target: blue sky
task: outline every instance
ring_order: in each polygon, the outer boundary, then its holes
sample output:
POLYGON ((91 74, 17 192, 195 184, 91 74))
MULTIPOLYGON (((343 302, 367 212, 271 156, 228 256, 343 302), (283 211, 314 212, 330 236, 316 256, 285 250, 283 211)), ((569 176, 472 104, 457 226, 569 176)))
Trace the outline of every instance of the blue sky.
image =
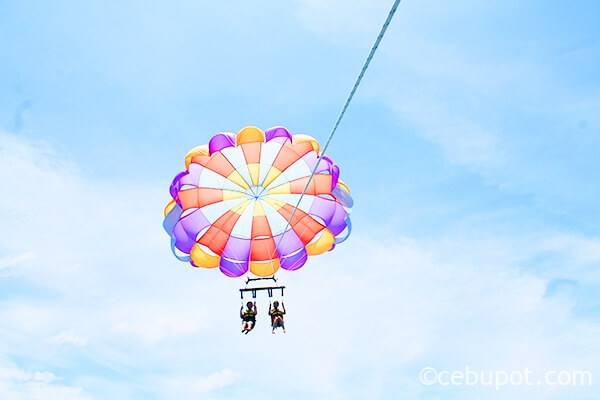
POLYGON ((423 386, 417 376, 424 366, 455 370, 467 365, 483 369, 590 370, 599 378, 600 290, 600 184, 600 106, 598 5, 592 1, 572 3, 524 1, 403 2, 329 150, 354 194, 353 235, 333 252, 311 260, 303 270, 286 275, 289 334, 272 337, 265 326, 241 338, 238 332, 238 281, 188 267, 172 257, 160 222, 170 180, 182 166, 185 153, 217 132, 278 125, 325 140, 392 2, 388 1, 299 0, 208 4, 197 2, 0 2, 0 56, 0 285, 0 397, 4 399, 77 399, 252 398, 395 399, 589 399, 599 397, 598 387, 508 388, 423 386))

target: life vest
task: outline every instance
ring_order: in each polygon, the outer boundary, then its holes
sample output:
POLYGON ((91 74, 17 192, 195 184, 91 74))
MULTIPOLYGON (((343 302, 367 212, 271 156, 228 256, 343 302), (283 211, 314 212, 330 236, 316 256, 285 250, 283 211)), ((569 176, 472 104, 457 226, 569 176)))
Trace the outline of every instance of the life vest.
POLYGON ((245 311, 244 310, 243 317, 246 318, 251 318, 255 317, 256 313, 253 310, 249 309, 245 311))
POLYGON ((278 316, 282 316, 284 314, 282 310, 278 309, 273 309, 271 313, 272 316, 274 317, 278 316))

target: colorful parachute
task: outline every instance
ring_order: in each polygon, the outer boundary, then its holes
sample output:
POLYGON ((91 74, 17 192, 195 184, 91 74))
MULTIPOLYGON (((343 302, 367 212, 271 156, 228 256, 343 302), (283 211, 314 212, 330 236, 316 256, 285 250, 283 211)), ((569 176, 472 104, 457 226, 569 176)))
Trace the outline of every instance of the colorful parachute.
POLYGON ((352 203, 348 188, 339 178, 339 168, 330 158, 324 156, 289 225, 289 221, 319 157, 319 143, 308 135, 291 135, 284 127, 275 127, 264 132, 255 127, 247 127, 236 133, 219 133, 212 137, 209 143, 192 149, 185 158, 186 169, 175 177, 170 188, 172 199, 165 209, 164 227, 171 237, 171 246, 176 257, 197 267, 212 268, 219 267, 223 274, 232 277, 239 277, 249 272, 260 277, 271 276, 281 267, 286 270, 296 270, 305 264, 308 255, 316 255, 332 249, 347 238, 351 229, 349 214, 352 203))

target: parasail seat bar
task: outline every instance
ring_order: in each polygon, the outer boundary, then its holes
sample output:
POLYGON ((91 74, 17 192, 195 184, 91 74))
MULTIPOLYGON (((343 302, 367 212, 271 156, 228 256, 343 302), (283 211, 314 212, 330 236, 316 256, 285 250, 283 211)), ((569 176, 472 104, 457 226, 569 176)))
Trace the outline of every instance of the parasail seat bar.
POLYGON ((273 276, 269 276, 271 277, 263 277, 253 278, 247 277, 246 284, 247 284, 252 281, 268 280, 272 280, 276 282, 278 280, 273 276))
POLYGON ((269 298, 273 296, 273 291, 274 289, 281 290, 281 297, 282 295, 283 297, 284 293, 285 286, 269 286, 271 287, 266 287, 248 288, 238 289, 240 290, 240 294, 242 301, 244 298, 244 292, 251 292, 252 296, 252 298, 256 298, 256 294, 258 290, 259 291, 266 290, 268 294, 269 298))

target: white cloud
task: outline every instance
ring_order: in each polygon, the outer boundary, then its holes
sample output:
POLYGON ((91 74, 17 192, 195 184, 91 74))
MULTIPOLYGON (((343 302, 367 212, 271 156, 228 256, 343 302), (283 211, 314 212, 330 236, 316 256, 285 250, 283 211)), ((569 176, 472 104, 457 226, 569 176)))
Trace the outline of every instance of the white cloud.
POLYGON ((25 264, 36 258, 31 252, 25 252, 27 253, 22 253, 15 256, 2 259, 0 259, 0 269, 8 269, 9 267, 18 266, 25 264))
POLYGON ((185 373, 181 373, 176 376, 158 376, 154 377, 154 386, 162 392, 161 397, 174 397, 180 399, 215 398, 219 398, 218 394, 219 390, 229 387, 237 383, 239 376, 230 369, 223 369, 205 376, 195 376, 185 373))
POLYGON ((429 98, 401 98, 392 99, 392 107, 401 115, 410 118, 412 123, 416 125, 421 136, 435 143, 441 147, 447 159, 454 163, 470 167, 487 168, 498 168, 503 166, 506 161, 501 135, 490 130, 482 127, 476 121, 464 116, 456 115, 453 111, 451 106, 438 105, 429 98))
POLYGON ((31 374, 19 369, 13 368, 6 368, 0 367, 0 379, 5 380, 16 380, 21 381, 30 380, 31 374))
POLYGON ((36 371, 30 372, 14 367, 0 367, 0 394, 3 400, 90 400, 89 396, 85 394, 82 388, 63 385, 54 383, 58 378, 50 372, 42 371, 36 371))
POLYGON ((198 310, 174 313, 164 308, 160 309, 153 308, 145 309, 138 305, 135 309, 135 318, 117 323, 113 331, 116 333, 127 334, 131 334, 153 344, 170 337, 197 332, 202 328, 206 328, 206 324, 208 313, 206 310, 198 310))
POLYGON ((40 382, 49 383, 54 381, 58 379, 53 373, 49 372, 43 372, 37 371, 33 373, 33 380, 36 381, 40 382))
POLYGON ((63 331, 47 339, 47 342, 54 345, 71 345, 79 347, 85 346, 88 342, 88 339, 86 337, 78 335, 78 334, 72 331, 63 331))
POLYGON ((194 386, 195 389, 201 392, 207 392, 212 391, 216 389, 225 387, 230 385, 234 383, 236 379, 236 376, 230 369, 227 369, 217 372, 205 377, 198 379, 194 386))

